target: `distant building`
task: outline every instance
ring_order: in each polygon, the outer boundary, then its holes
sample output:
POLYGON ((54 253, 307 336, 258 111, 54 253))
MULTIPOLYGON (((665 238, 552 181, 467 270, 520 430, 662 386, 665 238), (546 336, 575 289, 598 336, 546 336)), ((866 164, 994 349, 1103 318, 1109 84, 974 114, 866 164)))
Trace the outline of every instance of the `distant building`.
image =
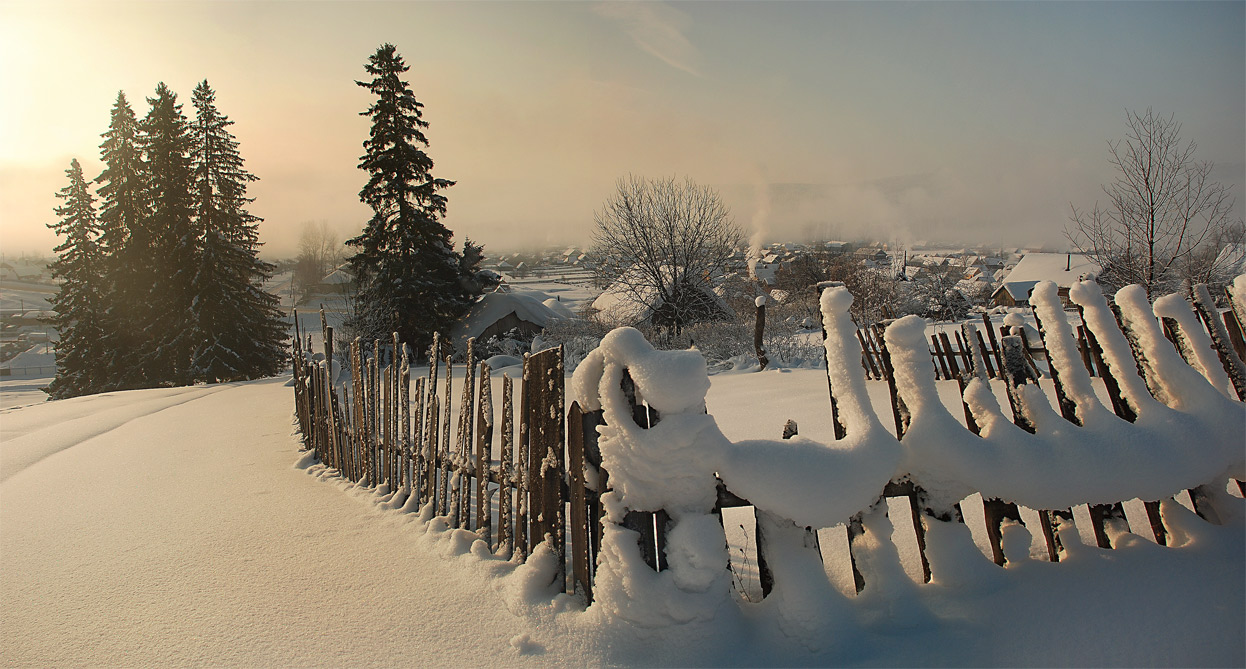
POLYGON ((1095 280, 1100 272, 1099 265, 1086 256, 1080 254, 1058 253, 1027 253, 1004 278, 1001 285, 992 296, 993 303, 1000 306, 1027 306, 1031 289, 1040 281, 1051 281, 1056 283, 1061 300, 1068 306, 1069 288, 1076 282, 1084 280, 1095 280))
POLYGON ((544 302, 550 299, 546 294, 536 291, 514 292, 502 288, 494 292, 483 295, 469 308, 467 312, 451 329, 449 336, 450 342, 456 351, 465 352, 468 338, 474 338, 482 343, 493 337, 508 337, 527 340, 540 333, 548 322, 557 318, 566 318, 565 314, 550 308, 544 302))

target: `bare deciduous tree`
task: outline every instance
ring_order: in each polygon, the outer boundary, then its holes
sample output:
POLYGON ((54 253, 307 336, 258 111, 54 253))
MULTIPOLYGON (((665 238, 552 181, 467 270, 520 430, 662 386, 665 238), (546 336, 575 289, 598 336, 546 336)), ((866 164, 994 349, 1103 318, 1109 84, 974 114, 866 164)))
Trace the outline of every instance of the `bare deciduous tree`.
POLYGON ((594 253, 610 261, 614 275, 613 290, 619 291, 640 305, 662 305, 662 313, 653 315, 657 323, 677 329, 704 319, 714 308, 706 302, 712 278, 722 271, 734 249, 743 243, 743 234, 716 192, 687 179, 681 181, 671 178, 650 180, 642 177, 631 176, 618 180, 616 192, 595 215, 596 228, 593 235, 594 253))
POLYGON ((1077 250, 1098 262, 1103 269, 1099 280, 1112 288, 1134 283, 1143 284, 1149 297, 1158 291, 1171 290, 1183 279, 1199 280, 1214 273, 1217 252, 1205 246, 1222 236, 1231 223, 1230 216, 1235 203, 1229 188, 1212 179, 1213 162, 1195 160, 1196 143, 1180 139, 1181 125, 1174 116, 1162 117, 1149 109, 1143 114, 1126 111, 1126 138, 1108 144, 1111 163, 1118 172, 1115 182, 1101 187, 1109 201, 1088 211, 1071 207, 1070 224, 1066 229, 1066 237, 1077 250))
POLYGON ((303 224, 299 245, 299 252, 294 271, 294 281, 299 294, 305 294, 308 289, 317 284, 342 261, 344 248, 338 234, 324 221, 308 221, 303 224))

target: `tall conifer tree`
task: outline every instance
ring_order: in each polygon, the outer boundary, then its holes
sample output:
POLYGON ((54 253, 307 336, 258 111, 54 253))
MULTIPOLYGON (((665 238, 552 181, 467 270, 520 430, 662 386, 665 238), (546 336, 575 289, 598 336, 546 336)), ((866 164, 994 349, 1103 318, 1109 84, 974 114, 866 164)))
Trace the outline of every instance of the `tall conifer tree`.
POLYGON ((144 226, 151 237, 149 254, 145 260, 152 270, 146 300, 138 316, 136 327, 144 334, 143 348, 137 352, 135 372, 141 373, 141 385, 188 385, 193 379, 189 364, 193 348, 194 320, 191 286, 193 274, 197 271, 196 252, 198 241, 192 222, 191 171, 189 125, 176 96, 164 83, 159 83, 154 98, 148 98, 150 110, 140 125, 140 144, 143 151, 151 213, 144 226))
POLYGON ((196 271, 191 280, 191 299, 194 306, 194 346, 191 352, 191 372, 194 380, 211 382, 247 379, 276 374, 284 363, 285 331, 280 319, 278 298, 263 290, 262 283, 272 275, 273 266, 259 259, 258 218, 245 209, 254 199, 246 196, 247 184, 257 178, 245 171, 236 140, 227 128, 234 123, 215 108, 215 94, 205 80, 196 87, 192 100, 197 113, 190 130, 192 152, 194 229, 199 245, 196 271))
POLYGON ((465 310, 479 290, 451 242, 452 233, 440 222, 446 213, 447 199, 439 192, 455 182, 432 177, 433 162, 423 149, 429 145, 423 131, 429 124, 422 119, 422 106, 400 75, 410 70, 392 44, 383 44, 364 66, 372 80, 355 83, 376 95, 376 101, 362 114, 372 119, 372 126, 359 167, 370 176, 359 197, 374 213, 360 235, 346 242, 359 250, 350 260, 358 285, 358 294, 348 326, 359 336, 384 338, 394 330, 418 351, 426 350, 434 331, 444 332, 465 310))
POLYGON ((136 327, 147 296, 151 269, 152 236, 146 227, 150 209, 139 137, 138 121, 124 93, 120 91, 111 112, 109 128, 100 147, 105 169, 95 180, 101 200, 99 219, 101 231, 99 241, 103 262, 99 292, 103 306, 100 314, 101 342, 99 348, 103 366, 98 387, 100 391, 139 386, 130 362, 133 353, 144 348, 142 332, 136 327))
POLYGON ((51 301, 57 315, 55 321, 61 337, 57 345, 57 375, 46 390, 54 400, 97 392, 103 379, 103 361, 99 348, 102 342, 101 317, 101 282, 102 266, 99 242, 100 229, 94 206, 94 199, 87 185, 79 162, 74 158, 66 172, 70 182, 56 196, 65 202, 54 210, 60 221, 48 225, 65 239, 55 250, 59 257, 52 265, 53 276, 61 280, 57 294, 51 301))

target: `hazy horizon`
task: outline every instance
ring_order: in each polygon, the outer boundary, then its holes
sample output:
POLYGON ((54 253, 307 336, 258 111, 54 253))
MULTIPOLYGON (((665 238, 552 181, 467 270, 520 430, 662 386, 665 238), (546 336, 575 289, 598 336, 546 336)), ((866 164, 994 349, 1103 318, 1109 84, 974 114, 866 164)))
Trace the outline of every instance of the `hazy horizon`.
POLYGON ((117 90, 124 90, 138 116, 159 81, 176 91, 189 117, 192 87, 205 77, 217 92, 217 107, 231 118, 247 168, 261 179, 250 187, 266 257, 292 256, 304 222, 324 221, 344 239, 356 234, 371 213, 356 197, 365 177, 356 167, 368 129, 363 64, 382 42, 393 42, 412 69, 406 76, 425 111, 435 176, 453 180, 446 223, 460 245, 466 237, 495 250, 587 242, 594 214, 623 175, 685 176, 718 189, 741 226, 768 242, 818 237, 1004 245, 1061 244, 1070 202, 1089 208, 1113 175, 1105 143, 1123 136, 1125 109, 1173 114, 1238 200, 1233 218, 1242 218, 1246 159, 1246 2, 1158 3, 562 3, 178 2, 35 3, 0 0, 0 246, 5 254, 50 253, 57 240, 48 228, 69 161, 78 157, 89 178, 100 172, 99 146, 117 90))

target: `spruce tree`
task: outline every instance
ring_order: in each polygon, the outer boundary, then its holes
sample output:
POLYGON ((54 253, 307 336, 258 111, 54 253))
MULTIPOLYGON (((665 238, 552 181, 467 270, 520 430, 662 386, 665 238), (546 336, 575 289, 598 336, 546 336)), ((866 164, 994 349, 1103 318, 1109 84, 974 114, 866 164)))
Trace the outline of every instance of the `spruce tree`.
POLYGON ((45 390, 54 400, 98 392, 102 380, 103 362, 99 348, 102 342, 101 317, 101 279, 102 267, 99 243, 100 227, 94 207, 94 199, 87 185, 79 162, 74 158, 66 172, 70 183, 55 195, 66 202, 54 210, 61 220, 48 226, 65 239, 55 250, 59 257, 52 265, 53 276, 62 280, 57 293, 51 302, 57 314, 55 321, 61 338, 57 345, 57 376, 45 390))
POLYGON ((101 369, 97 381, 99 391, 142 386, 136 379, 130 360, 134 352, 143 349, 141 331, 136 327, 150 283, 152 236, 145 226, 150 210, 139 136, 138 121, 123 92, 119 92, 110 116, 110 124, 100 148, 105 169, 95 180, 101 200, 99 241, 102 264, 99 291, 102 306, 99 311, 101 369))
POLYGON ((353 333, 368 338, 385 338, 394 331, 417 351, 426 350, 435 331, 446 332, 479 292, 451 241, 452 233, 440 222, 446 213, 447 199, 439 192, 455 182, 432 177, 433 162, 423 149, 429 145, 423 131, 429 124, 422 119, 422 106, 400 75, 410 70, 392 44, 383 44, 364 66, 372 80, 355 83, 376 95, 376 101, 363 113, 373 121, 369 139, 364 142, 365 154, 358 165, 370 176, 359 197, 374 213, 360 235, 346 242, 359 250, 350 261, 359 288, 348 325, 353 333))
MULTIPOLYGON (((194 321, 191 285, 193 274, 197 271, 196 252, 198 241, 192 222, 191 174, 189 125, 175 94, 161 82, 154 98, 148 98, 150 110, 140 125, 140 145, 143 151, 148 199, 152 210, 141 230, 151 240, 141 240, 150 251, 144 259, 151 281, 137 287, 146 289, 146 299, 138 311, 135 326, 143 337, 142 346, 136 353, 134 371, 142 376, 133 379, 144 386, 165 385, 188 385, 192 380, 189 362, 193 348, 194 321)), ((134 249, 135 255, 142 251, 142 247, 134 249)))
POLYGON ((257 178, 245 171, 236 140, 227 128, 234 123, 215 108, 215 94, 205 80, 195 88, 192 103, 197 113, 190 130, 193 185, 194 232, 198 241, 197 264, 190 288, 194 322, 190 367, 193 380, 211 382, 250 379, 277 374, 284 365, 286 332, 280 318, 278 298, 263 290, 263 282, 272 275, 273 265, 258 259, 258 224, 261 219, 249 213, 245 207, 254 200, 246 195, 247 184, 257 178))

